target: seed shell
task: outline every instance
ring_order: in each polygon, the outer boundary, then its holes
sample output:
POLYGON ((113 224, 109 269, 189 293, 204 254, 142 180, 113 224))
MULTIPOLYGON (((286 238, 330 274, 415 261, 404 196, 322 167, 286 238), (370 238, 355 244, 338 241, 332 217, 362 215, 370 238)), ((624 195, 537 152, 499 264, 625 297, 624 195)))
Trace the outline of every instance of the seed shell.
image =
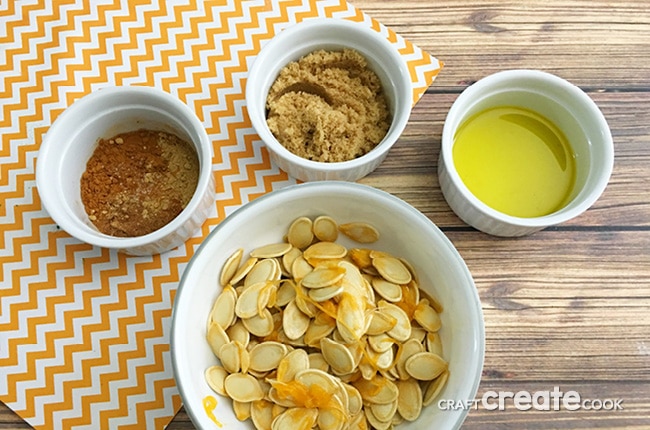
POLYGON ((313 232, 317 239, 321 241, 330 242, 334 242, 338 237, 338 228, 337 224, 335 220, 328 216, 318 216, 313 222, 313 232))
POLYGON ((287 235, 287 239, 290 244, 296 248, 303 249, 309 246, 313 242, 312 221, 306 217, 300 217, 293 221, 289 228, 287 235))
POLYGON ((222 268, 220 279, 220 284, 224 287, 230 283, 234 275, 237 271, 243 255, 243 248, 239 248, 227 259, 222 268))
POLYGON ((258 380, 254 377, 248 374, 240 373, 232 373, 225 378, 224 387, 228 396, 234 400, 242 402, 249 402, 264 399, 264 393, 258 380))
POLYGON ((358 222, 353 222, 351 223, 341 224, 338 229, 345 235, 355 241, 359 243, 371 243, 376 242, 379 238, 379 232, 371 225, 366 223, 358 222))

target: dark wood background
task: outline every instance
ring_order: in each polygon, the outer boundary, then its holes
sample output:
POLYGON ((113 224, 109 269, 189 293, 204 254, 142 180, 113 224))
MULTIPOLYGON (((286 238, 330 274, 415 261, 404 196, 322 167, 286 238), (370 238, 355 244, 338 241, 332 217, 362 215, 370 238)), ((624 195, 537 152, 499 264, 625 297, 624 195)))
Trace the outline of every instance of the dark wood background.
MULTIPOLYGON (((575 390, 585 399, 622 399, 623 411, 518 411, 511 405, 504 411, 470 410, 464 429, 608 428, 650 428, 650 8, 647 1, 559 0, 481 1, 420 0, 415 1, 356 0, 351 3, 445 62, 445 68, 414 109, 405 133, 380 168, 361 182, 391 192, 421 210, 445 232, 461 253, 473 275, 482 301, 486 328, 486 352, 484 370, 478 396, 490 390, 505 391, 575 390), (608 121, 615 141, 615 166, 608 188, 592 208, 574 220, 524 238, 502 239, 477 232, 460 221, 447 206, 438 186, 436 170, 443 122, 448 109, 462 90, 480 78, 497 71, 518 68, 539 69, 559 75, 584 89, 597 102, 608 121)), ((30 427, 0 403, 0 429, 24 429, 30 427)), ((194 428, 182 409, 168 428, 174 430, 194 428)))

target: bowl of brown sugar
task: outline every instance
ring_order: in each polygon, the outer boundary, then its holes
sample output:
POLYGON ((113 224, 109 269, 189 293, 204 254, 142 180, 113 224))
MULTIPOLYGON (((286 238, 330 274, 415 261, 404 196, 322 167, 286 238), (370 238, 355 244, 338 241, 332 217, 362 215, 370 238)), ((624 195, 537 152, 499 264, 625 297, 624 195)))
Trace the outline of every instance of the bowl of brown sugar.
POLYGON ((104 88, 85 96, 68 107, 56 120, 45 135, 38 154, 36 170, 37 187, 44 207, 59 226, 75 238, 94 245, 118 250, 133 255, 147 255, 165 252, 182 244, 200 228, 214 206, 215 190, 211 167, 212 148, 206 132, 196 114, 180 100, 164 91, 149 87, 125 87, 104 88))
POLYGON ((253 127, 266 146, 273 161, 291 176, 303 181, 330 180, 355 181, 367 175, 379 166, 401 134, 409 118, 412 105, 412 85, 406 63, 397 50, 384 36, 364 24, 340 19, 320 18, 305 21, 284 29, 263 46, 251 67, 246 85, 246 104, 253 127))

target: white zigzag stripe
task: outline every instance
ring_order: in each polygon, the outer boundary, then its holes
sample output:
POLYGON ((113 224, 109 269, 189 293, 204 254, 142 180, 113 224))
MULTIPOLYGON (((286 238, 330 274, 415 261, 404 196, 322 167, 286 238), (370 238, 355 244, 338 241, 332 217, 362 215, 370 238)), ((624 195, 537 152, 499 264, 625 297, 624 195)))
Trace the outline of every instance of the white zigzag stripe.
MULTIPOLYGON (((24 205, 29 205, 33 203, 31 191, 34 186, 34 181, 28 180, 24 180, 24 189, 25 193, 23 195, 4 199, 3 205, 7 208, 5 216, 0 217, 0 223, 5 224, 13 224, 16 220, 16 216, 14 208, 24 205)), ((31 153, 25 153, 26 167, 18 169, 13 169, 8 172, 6 185, 0 187, 0 193, 12 193, 18 189, 18 178, 34 174, 32 165, 35 154, 31 153)), ((2 159, 2 163, 17 163, 19 159, 18 156, 19 148, 24 143, 32 143, 26 140, 14 140, 10 142, 10 155, 2 159)), ((16 237, 23 237, 25 232, 6 231, 5 233, 7 243, 10 238, 14 238, 16 233, 21 235, 16 237)))
MULTIPOLYGON (((340 6, 341 1, 337 0, 328 0, 324 1, 319 1, 316 5, 318 12, 318 16, 325 16, 328 8, 340 6)), ((346 17, 353 13, 353 9, 350 4, 346 4, 348 10, 344 11, 340 11, 334 14, 333 13, 333 17, 346 17)))
MULTIPOLYGON (((82 295, 92 284, 81 284, 75 285, 75 298, 73 302, 59 304, 53 309, 47 309, 46 300, 55 297, 61 297, 67 294, 65 282, 65 278, 71 276, 79 276, 82 272, 82 267, 78 266, 69 269, 61 270, 56 273, 56 280, 52 283, 58 287, 51 289, 40 290, 37 295, 38 307, 32 310, 19 312, 20 325, 26 328, 30 319, 40 317, 52 312, 62 315, 69 311, 81 310, 85 307, 82 295)), ((17 382, 16 391, 21 394, 28 389, 45 387, 47 383, 44 372, 47 367, 61 365, 66 363, 66 357, 61 354, 57 354, 53 358, 37 360, 32 364, 36 366, 37 379, 17 382)), ((49 346, 45 340, 45 335, 50 332, 66 329, 61 325, 62 321, 56 321, 49 324, 42 324, 36 327, 36 341, 29 344, 20 344, 18 357, 27 357, 28 354, 43 351, 49 346)), ((83 342, 82 333, 78 330, 74 330, 71 337, 59 338, 55 341, 55 349, 60 350, 66 345, 78 344, 83 342)), ((81 258, 92 257, 96 254, 95 250, 78 253, 81 258)), ((34 403, 39 407, 39 403, 43 397, 34 397, 34 403)), ((19 401, 25 401, 24 396, 18 396, 19 401)), ((23 409, 27 405, 19 405, 18 409, 23 409)), ((26 284, 24 290, 30 290, 26 284)), ((58 388, 58 383, 53 386, 58 388)), ((31 363, 25 363, 27 367, 31 363)))
MULTIPOLYGON (((132 324, 127 327, 128 345, 113 345, 109 346, 110 364, 103 366, 96 366, 92 370, 94 384, 87 387, 75 389, 72 396, 73 410, 80 410, 83 397, 100 392, 99 377, 102 373, 119 371, 124 369, 119 369, 119 354, 133 350, 139 346, 136 336, 139 332, 148 331, 154 328, 152 324, 155 320, 153 312, 159 309, 167 309, 171 307, 170 297, 168 293, 161 302, 148 304, 143 307, 144 314, 140 315, 145 322, 137 324, 132 324)), ((88 359, 97 358, 101 352, 100 341, 107 339, 119 338, 119 321, 123 318, 133 317, 141 311, 135 304, 139 297, 149 297, 153 294, 152 289, 153 282, 152 277, 169 272, 168 261, 164 260, 162 269, 149 270, 145 275, 145 288, 130 290, 126 293, 126 302, 134 305, 119 311, 112 312, 109 316, 111 322, 109 331, 95 332, 91 335, 93 345, 93 349, 77 353, 74 358, 74 367, 80 370, 83 366, 83 361, 88 359)), ((156 358, 153 346, 165 340, 161 338, 149 338, 145 340, 146 352, 141 358, 129 360, 127 365, 128 375, 127 383, 117 385, 125 387, 133 387, 138 385, 136 369, 140 366, 154 363, 156 358)), ((93 300, 93 308, 100 309, 102 305, 114 302, 114 297, 106 296, 99 300, 93 300)), ((97 414, 94 418, 99 421, 99 412, 107 407, 116 408, 119 400, 115 396, 102 407, 97 408, 97 414)), ((129 408, 132 413, 122 419, 125 423, 137 423, 136 408, 129 408)), ((82 326, 99 321, 92 321, 86 318, 87 321, 75 320, 75 326, 82 326)), ((111 282, 111 288, 119 288, 118 283, 111 282)), ((146 261, 148 257, 133 259, 146 261)), ((129 267, 135 269, 136 262, 129 267)), ((168 379, 173 375, 165 374, 168 379)), ((113 380, 109 385, 115 385, 113 380)), ((93 423, 99 422, 92 419, 93 423)))
MULTIPOLYGON (((86 61, 83 54, 85 51, 98 49, 104 47, 104 42, 100 35, 111 30, 119 12, 113 11, 107 11, 104 17, 106 20, 106 25, 102 27, 98 26, 94 26, 90 27, 90 37, 88 37, 89 42, 77 42, 74 46, 75 58, 69 58, 61 61, 60 69, 65 72, 68 66, 72 66, 82 64, 86 61)), ((95 54, 89 59, 89 63, 93 65, 85 70, 74 70, 75 82, 82 82, 87 78, 100 76, 102 73, 102 69, 99 65, 101 60, 109 60, 115 58, 113 47, 118 43, 124 43, 128 41, 128 33, 119 38, 108 40, 105 49, 107 51, 103 54, 95 54)), ((90 16, 85 17, 87 21, 97 20, 99 12, 95 6, 92 11, 90 16)), ((81 22, 77 22, 76 27, 80 32, 83 27, 81 22)), ((113 74, 108 73, 106 77, 113 78, 113 74)))

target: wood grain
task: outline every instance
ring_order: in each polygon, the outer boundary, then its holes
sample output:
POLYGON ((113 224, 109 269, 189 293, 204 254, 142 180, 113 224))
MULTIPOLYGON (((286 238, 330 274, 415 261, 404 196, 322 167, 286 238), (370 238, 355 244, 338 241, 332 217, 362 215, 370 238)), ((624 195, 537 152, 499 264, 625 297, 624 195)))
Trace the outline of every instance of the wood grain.
MULTIPOLYGON (((590 429, 601 428, 650 429, 650 10, 646 1, 560 0, 495 1, 410 0, 404 1, 357 0, 352 3, 446 63, 444 69, 415 108, 403 136, 377 171, 360 181, 392 193, 418 208, 442 229, 458 249, 472 273, 482 302, 486 329, 486 353, 484 370, 478 397, 490 391, 506 391, 575 390, 585 399, 622 399, 623 411, 518 411, 511 405, 503 411, 489 411, 482 407, 471 410, 463 428, 474 429, 590 429), (478 79, 496 71, 516 68, 541 69, 558 75, 581 87, 596 101, 609 123, 615 143, 615 167, 607 190, 591 209, 565 224, 519 239, 495 238, 471 229, 452 213, 439 190, 436 171, 442 129, 448 109, 461 91, 478 79)), ((0 404, 0 429, 24 429, 30 427, 4 406, 0 404)), ((174 430, 195 428, 182 409, 168 428, 174 430)))

